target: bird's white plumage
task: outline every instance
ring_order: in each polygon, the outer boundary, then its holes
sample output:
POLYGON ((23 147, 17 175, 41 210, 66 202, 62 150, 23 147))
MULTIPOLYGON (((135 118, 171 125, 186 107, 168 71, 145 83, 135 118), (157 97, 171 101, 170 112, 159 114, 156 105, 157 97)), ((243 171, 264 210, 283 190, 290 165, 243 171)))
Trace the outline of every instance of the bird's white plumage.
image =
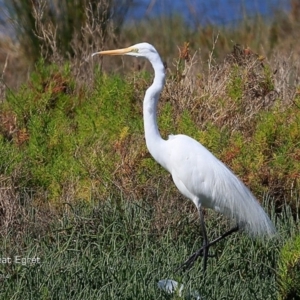
POLYGON ((166 167, 171 174, 175 184, 182 194, 193 201, 197 207, 200 205, 220 212, 230 218, 234 218, 239 227, 254 235, 271 235, 275 232, 272 224, 265 212, 246 186, 219 160, 201 144, 189 137, 184 135, 175 135, 165 143, 168 155, 166 167))
POLYGON ((213 209, 235 220, 240 227, 252 235, 261 235, 272 236, 275 231, 274 227, 269 218, 255 198, 246 186, 219 160, 201 144, 188 136, 182 135, 178 135, 170 136, 168 140, 162 139, 158 130, 156 117, 157 105, 160 93, 163 88, 165 80, 164 66, 159 55, 153 46, 147 43, 140 43, 124 49, 104 51, 95 54, 120 55, 129 55, 147 58, 152 65, 155 73, 153 84, 147 90, 145 95, 143 107, 145 136, 147 148, 156 161, 171 173, 174 183, 182 194, 194 202, 199 210, 201 206, 213 209))

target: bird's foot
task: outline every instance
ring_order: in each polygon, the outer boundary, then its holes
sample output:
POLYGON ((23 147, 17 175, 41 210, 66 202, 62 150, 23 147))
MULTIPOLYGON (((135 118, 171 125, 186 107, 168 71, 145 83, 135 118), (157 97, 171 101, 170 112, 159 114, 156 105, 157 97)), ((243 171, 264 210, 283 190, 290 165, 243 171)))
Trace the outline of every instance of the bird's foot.
MULTIPOLYGON (((181 269, 185 271, 191 268, 195 262, 198 258, 200 256, 204 256, 204 252, 205 246, 204 246, 198 250, 194 253, 181 265, 176 269, 176 271, 181 269)), ((213 255, 207 254, 207 257, 215 257, 215 255, 213 255)), ((208 253, 208 249, 210 245, 209 245, 207 246, 206 247, 208 253)), ((205 259, 207 259, 206 257, 205 259)))
POLYGON ((205 245, 193 254, 180 266, 175 270, 177 271, 181 269, 186 270, 187 270, 191 268, 199 256, 204 256, 204 272, 205 274, 207 258, 209 257, 213 257, 216 255, 212 255, 208 254, 208 251, 210 247, 226 237, 233 233, 238 231, 240 227, 236 226, 226 232, 222 235, 209 243, 210 244, 205 245))

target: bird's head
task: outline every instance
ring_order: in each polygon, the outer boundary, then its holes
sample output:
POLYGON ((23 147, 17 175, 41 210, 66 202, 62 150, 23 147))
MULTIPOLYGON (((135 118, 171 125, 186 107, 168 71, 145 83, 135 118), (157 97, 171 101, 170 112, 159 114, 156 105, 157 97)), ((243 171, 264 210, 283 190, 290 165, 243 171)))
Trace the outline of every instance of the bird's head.
POLYGON ((99 55, 128 55, 138 57, 144 57, 150 59, 152 55, 156 55, 158 54, 156 50, 151 44, 145 42, 143 43, 139 43, 134 45, 127 48, 118 49, 114 50, 109 50, 97 52, 92 54, 92 56, 99 55))

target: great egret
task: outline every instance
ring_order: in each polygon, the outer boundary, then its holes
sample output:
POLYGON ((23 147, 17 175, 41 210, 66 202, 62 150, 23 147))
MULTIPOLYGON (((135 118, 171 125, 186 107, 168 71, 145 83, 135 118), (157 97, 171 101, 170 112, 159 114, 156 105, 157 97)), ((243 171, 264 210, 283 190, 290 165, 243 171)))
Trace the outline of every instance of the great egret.
POLYGON ((144 99, 143 106, 144 129, 147 148, 155 160, 164 168, 171 173, 174 183, 181 193, 192 201, 198 209, 203 236, 203 246, 186 260, 182 266, 185 268, 191 267, 197 258, 203 254, 204 273, 206 269, 209 247, 225 237, 238 230, 241 229, 254 236, 261 235, 270 237, 275 233, 275 229, 271 221, 258 202, 246 186, 219 160, 200 143, 186 135, 170 135, 167 140, 162 139, 158 129, 157 120, 157 105, 160 93, 164 87, 165 79, 165 68, 158 53, 154 47, 147 43, 140 43, 127 48, 97 52, 91 55, 127 55, 146 58, 150 61, 155 73, 153 84, 147 89, 144 99), (202 207, 210 208, 227 216, 234 219, 237 225, 233 228, 218 238, 209 243, 207 236, 202 207))

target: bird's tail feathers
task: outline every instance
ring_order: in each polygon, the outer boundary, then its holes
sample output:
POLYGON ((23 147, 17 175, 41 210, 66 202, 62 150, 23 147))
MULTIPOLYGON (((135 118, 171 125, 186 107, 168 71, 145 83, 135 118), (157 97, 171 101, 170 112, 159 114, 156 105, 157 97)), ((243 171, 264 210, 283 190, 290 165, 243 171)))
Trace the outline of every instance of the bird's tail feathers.
POLYGON ((217 195, 220 197, 217 205, 220 207, 220 212, 234 219, 239 227, 250 235, 253 236, 264 236, 269 238, 274 236, 276 232, 275 228, 272 222, 262 207, 250 191, 237 177, 233 176, 226 177, 231 179, 230 186, 224 187, 226 191, 230 190, 231 192, 225 196, 226 200, 224 202, 224 193, 217 195))

